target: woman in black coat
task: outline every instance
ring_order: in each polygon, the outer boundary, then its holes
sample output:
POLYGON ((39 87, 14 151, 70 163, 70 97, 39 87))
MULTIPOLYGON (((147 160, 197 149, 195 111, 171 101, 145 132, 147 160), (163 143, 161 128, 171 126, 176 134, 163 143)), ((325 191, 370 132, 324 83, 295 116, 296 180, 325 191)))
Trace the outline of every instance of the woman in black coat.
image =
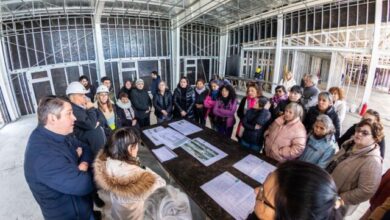
POLYGON ((332 95, 328 92, 321 92, 318 96, 318 103, 317 105, 310 108, 309 109, 305 117, 304 123, 305 127, 308 132, 309 133, 312 129, 313 125, 315 122, 318 115, 323 114, 324 114, 330 117, 336 130, 335 135, 336 140, 338 140, 340 136, 340 124, 338 116, 335 110, 332 105, 333 101, 332 99, 332 95))
POLYGON ((196 85, 195 92, 195 96, 194 115, 195 121, 200 124, 204 126, 205 126, 206 121, 205 119, 207 110, 204 106, 204 101, 206 98, 209 92, 207 88, 205 86, 205 81, 202 79, 198 79, 196 85))
POLYGON ((123 87, 121 88, 119 92, 118 91, 117 99, 120 99, 120 94, 124 92, 125 93, 129 96, 127 97, 130 98, 131 96, 132 84, 131 80, 126 80, 124 83, 123 87))
POLYGON ((272 106, 272 110, 271 112, 272 116, 272 120, 274 120, 280 116, 284 114, 285 108, 289 103, 294 102, 300 105, 304 111, 303 110, 304 113, 301 120, 303 120, 306 112, 306 110, 303 104, 302 99, 303 91, 301 87, 297 85, 296 85, 292 87, 291 88, 288 95, 288 99, 286 100, 281 101, 280 103, 275 106, 272 106))
POLYGON ((271 120, 271 114, 269 111, 270 103, 267 97, 261 96, 253 108, 248 110, 244 117, 242 121, 244 129, 243 135, 240 141, 240 145, 244 148, 250 149, 258 153, 262 150, 264 133, 268 127, 269 123, 271 120))
POLYGON ((194 89, 190 86, 189 81, 186 77, 181 77, 180 81, 176 89, 174 90, 173 99, 174 108, 173 115, 176 118, 184 118, 193 119, 194 116, 193 107, 195 103, 195 96, 194 89))
POLYGON ((138 119, 138 123, 141 128, 143 127, 150 126, 150 111, 152 106, 152 102, 148 93, 144 88, 144 82, 141 78, 136 81, 136 88, 132 89, 130 99, 133 107, 135 111, 136 118, 138 119))
POLYGON ((153 105, 155 109, 155 114, 157 118, 157 122, 160 123, 164 121, 168 121, 172 119, 172 109, 173 111, 172 95, 168 88, 166 88, 166 84, 165 81, 161 81, 158 85, 158 89, 157 93, 153 97, 153 105))

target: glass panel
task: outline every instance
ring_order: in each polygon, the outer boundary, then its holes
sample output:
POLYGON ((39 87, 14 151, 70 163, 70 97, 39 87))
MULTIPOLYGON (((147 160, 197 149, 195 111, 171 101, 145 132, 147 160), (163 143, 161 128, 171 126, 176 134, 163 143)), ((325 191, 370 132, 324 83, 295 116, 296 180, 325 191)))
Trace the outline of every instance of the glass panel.
POLYGON ((34 83, 32 84, 36 100, 36 103, 39 103, 39 100, 44 97, 49 95, 53 95, 50 84, 50 81, 46 81, 42 82, 34 83))
POLYGON ((41 72, 37 72, 31 73, 31 75, 32 79, 36 79, 48 77, 47 72, 48 71, 43 71, 41 72))
POLYGON ((196 80, 195 76, 196 74, 196 67, 187 67, 187 78, 188 78, 191 85, 194 85, 196 80))

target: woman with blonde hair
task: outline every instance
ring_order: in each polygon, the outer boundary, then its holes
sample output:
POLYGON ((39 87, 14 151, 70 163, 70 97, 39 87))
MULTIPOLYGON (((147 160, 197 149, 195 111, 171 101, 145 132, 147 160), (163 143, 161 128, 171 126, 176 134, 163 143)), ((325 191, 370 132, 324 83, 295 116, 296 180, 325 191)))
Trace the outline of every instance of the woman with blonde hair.
POLYGON ((279 85, 283 85, 285 87, 286 91, 289 91, 291 87, 292 87, 297 84, 296 83, 296 82, 293 76, 293 73, 290 71, 286 72, 283 76, 283 77, 279 83, 279 85))
POLYGON ((345 118, 347 109, 346 102, 344 99, 344 92, 342 88, 338 87, 332 87, 329 89, 329 93, 331 93, 333 97, 333 105, 336 112, 339 118, 340 124, 341 125, 345 118))
POLYGON ((118 126, 117 118, 113 103, 112 102, 109 98, 109 91, 107 87, 103 85, 100 85, 97 89, 96 93, 95 102, 95 106, 99 111, 98 119, 100 124, 103 126, 105 133, 107 137, 111 134, 113 130, 115 130, 118 126))

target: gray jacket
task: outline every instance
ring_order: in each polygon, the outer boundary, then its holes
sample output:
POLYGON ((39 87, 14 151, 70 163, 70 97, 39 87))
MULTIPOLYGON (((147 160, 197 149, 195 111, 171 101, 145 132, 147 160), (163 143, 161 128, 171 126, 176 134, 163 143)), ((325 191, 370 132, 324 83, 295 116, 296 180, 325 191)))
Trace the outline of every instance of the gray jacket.
POLYGON ((345 203, 345 207, 343 207, 342 212, 343 215, 349 215, 356 209, 359 204, 370 199, 374 195, 380 184, 382 171, 382 161, 378 144, 374 144, 353 152, 346 147, 354 142, 351 140, 342 145, 341 150, 333 157, 332 161, 349 152, 351 153, 347 158, 338 164, 331 174, 335 182, 339 192, 339 194, 345 203))

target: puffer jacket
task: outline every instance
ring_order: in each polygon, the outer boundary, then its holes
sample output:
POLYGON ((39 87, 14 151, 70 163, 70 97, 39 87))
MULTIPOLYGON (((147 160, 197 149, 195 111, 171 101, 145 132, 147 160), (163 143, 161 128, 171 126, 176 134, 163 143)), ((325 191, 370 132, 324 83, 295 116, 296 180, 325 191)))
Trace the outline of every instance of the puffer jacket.
POLYGON ((262 147, 263 145, 263 137, 264 133, 268 127, 270 119, 271 119, 271 114, 268 109, 249 109, 245 115, 242 121, 243 127, 245 128, 243 134, 242 139, 246 142, 252 144, 256 144, 262 147), (255 129, 256 124, 261 125, 260 129, 255 129))
POLYGON ((307 143, 304 151, 300 157, 299 160, 305 161, 310 163, 315 164, 322 168, 326 168, 326 167, 331 159, 335 153, 337 147, 334 139, 332 134, 332 137, 324 137, 320 139, 316 139, 313 135, 310 135, 307 141, 307 143))
POLYGON ((94 163, 95 175, 95 181, 101 188, 109 192, 112 205, 111 211, 112 219, 121 220, 129 219, 136 220, 142 220, 144 216, 144 202, 155 190, 166 185, 166 181, 150 169, 144 169, 139 166, 127 163, 123 161, 113 159, 107 156, 101 151, 98 155, 94 163))
MULTIPOLYGON (((318 116, 321 114, 317 106, 310 107, 305 117, 304 123, 306 130, 310 132, 312 130, 312 126, 313 126, 316 120, 317 116, 318 116)), ((335 135, 336 140, 338 140, 340 136, 340 122, 337 114, 333 106, 330 106, 325 112, 324 114, 330 117, 336 130, 335 135)))
POLYGON ((146 113, 151 107, 152 106, 152 102, 149 95, 147 91, 143 89, 144 90, 140 90, 136 88, 131 90, 131 97, 130 99, 134 109, 137 118, 142 119, 149 117, 150 113, 151 112, 146 113))
POLYGON ((237 109, 237 101, 236 99, 232 101, 231 101, 226 105, 224 105, 223 101, 219 100, 217 100, 215 105, 214 106, 213 110, 214 118, 216 119, 218 118, 223 120, 216 120, 215 123, 220 123, 224 122, 226 124, 222 125, 225 126, 228 128, 233 127, 235 123, 235 117, 234 115, 237 109))
POLYGON ((168 117, 171 117, 173 108, 172 97, 172 96, 171 92, 167 89, 166 88, 164 95, 161 95, 160 91, 153 96, 153 105, 155 109, 155 114, 157 118, 161 118, 163 115, 161 111, 163 110, 167 111, 168 115, 168 117))
POLYGON ((180 111, 184 111, 187 113, 186 118, 192 119, 194 116, 193 107, 195 103, 195 93, 194 89, 190 86, 187 86, 186 95, 186 100, 181 100, 181 90, 179 84, 178 87, 174 90, 173 99, 174 109, 173 113, 174 117, 178 118, 182 118, 181 117, 180 111), (185 105, 185 108, 181 107, 185 105))
POLYGON ((286 124, 283 116, 279 116, 270 126, 268 130, 264 133, 265 139, 265 149, 266 155, 280 162, 283 162, 287 160, 292 160, 298 158, 302 153, 304 151, 307 137, 306 131, 304 126, 300 121, 299 117, 293 120, 286 124))

